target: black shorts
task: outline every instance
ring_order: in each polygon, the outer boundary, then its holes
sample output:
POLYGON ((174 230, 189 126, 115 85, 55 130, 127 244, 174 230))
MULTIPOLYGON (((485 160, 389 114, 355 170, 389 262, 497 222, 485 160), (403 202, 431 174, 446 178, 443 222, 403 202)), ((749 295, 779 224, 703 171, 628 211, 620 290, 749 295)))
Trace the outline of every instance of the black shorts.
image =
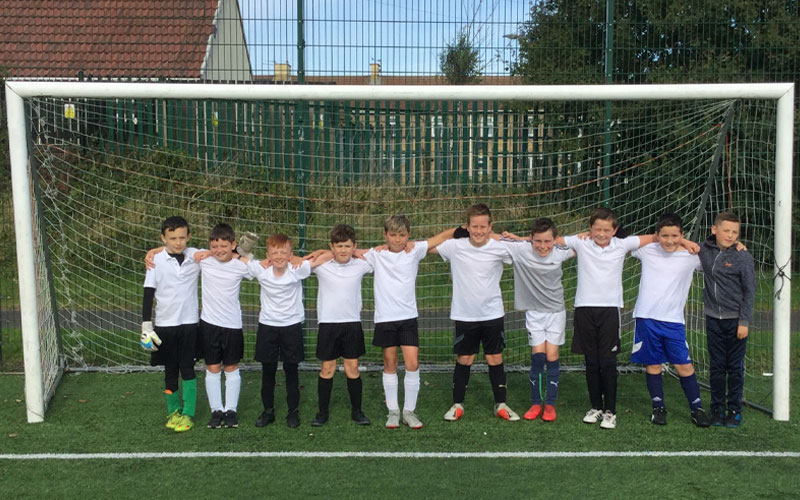
POLYGON ((375 323, 374 334, 372 344, 375 346, 384 348, 388 347, 405 346, 418 346, 419 342, 417 318, 412 318, 404 320, 375 323))
POLYGON ((304 353, 302 323, 298 323, 286 326, 271 326, 260 323, 258 325, 254 360, 263 363, 276 363, 279 361, 291 363, 301 363, 304 359, 304 353))
POLYGON ((151 353, 151 358, 150 362, 151 366, 157 366, 162 365, 168 367, 178 368, 185 367, 193 367, 198 355, 199 342, 197 341, 198 333, 198 324, 187 324, 183 325, 170 327, 160 327, 156 326, 154 329, 162 342, 157 351, 151 353))
POLYGON ((620 337, 620 310, 616 307, 576 307, 573 320, 574 332, 571 350, 573 353, 582 354, 588 358, 603 358, 614 357, 621 352, 620 337))
POLYGON ((206 365, 214 365, 222 363, 226 366, 230 366, 238 364, 243 357, 244 351, 244 345, 243 330, 227 328, 208 323, 201 319, 199 328, 203 357, 205 360, 206 365))
POLYGON ((457 355, 471 355, 479 353, 481 342, 483 345, 484 354, 492 355, 502 353, 505 347, 504 318, 500 317, 495 319, 475 322, 455 321, 454 353, 457 355))
POLYGON ((316 357, 322 361, 327 361, 334 360, 340 357, 347 359, 356 359, 365 353, 365 347, 363 330, 360 322, 351 322, 349 323, 319 323, 318 330, 316 353, 316 357))

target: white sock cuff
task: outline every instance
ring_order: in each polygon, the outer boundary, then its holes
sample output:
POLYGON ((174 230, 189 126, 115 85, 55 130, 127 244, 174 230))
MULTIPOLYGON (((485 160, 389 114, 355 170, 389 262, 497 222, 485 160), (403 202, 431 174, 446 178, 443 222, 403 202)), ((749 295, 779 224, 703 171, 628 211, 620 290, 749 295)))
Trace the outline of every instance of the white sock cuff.
POLYGON ((384 385, 398 386, 398 377, 397 373, 394 373, 388 374, 384 372, 382 375, 382 380, 384 385))
POLYGON ((219 372, 215 373, 208 370, 206 370, 206 378, 215 379, 221 379, 221 372, 219 372))
POLYGON ((240 371, 237 367, 237 369, 229 372, 225 372, 226 379, 233 379, 240 378, 240 371))
POLYGON ((418 368, 416 371, 411 371, 407 370, 405 376, 405 380, 412 382, 418 382, 420 379, 420 373, 418 368))

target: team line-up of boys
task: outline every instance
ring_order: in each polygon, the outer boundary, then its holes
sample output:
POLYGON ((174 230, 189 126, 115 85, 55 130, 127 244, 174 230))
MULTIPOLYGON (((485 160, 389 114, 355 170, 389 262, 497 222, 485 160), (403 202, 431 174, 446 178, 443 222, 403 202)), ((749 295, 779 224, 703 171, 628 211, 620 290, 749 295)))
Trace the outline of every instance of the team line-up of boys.
POLYGON ((262 364, 261 398, 264 409, 254 424, 261 428, 275 421, 274 391, 279 360, 286 375, 287 426, 300 427, 298 365, 304 358, 302 327, 305 315, 301 282, 313 273, 318 279, 316 357, 322 362, 317 384, 318 410, 310 425, 317 427, 327 424, 336 362, 342 357, 353 421, 360 426, 371 424, 362 410, 362 385, 357 359, 366 352, 361 320, 361 280, 366 273, 374 273, 375 326, 373 344, 382 348, 384 364, 382 379, 388 413, 385 427, 424 427, 415 412, 420 385, 415 284, 419 262, 432 252, 450 264, 453 285, 450 317, 454 322, 453 402, 443 419, 451 421, 462 419, 471 366, 482 345, 495 402, 494 415, 509 422, 521 419, 506 403, 504 311, 500 283, 504 264, 514 264, 514 308, 526 311, 526 326, 531 352, 530 382, 531 404, 522 419, 555 421, 559 376, 559 347, 565 343, 566 318, 561 263, 576 256, 578 278, 574 304, 572 352, 583 355, 590 406, 582 421, 606 429, 616 428, 617 356, 620 352, 620 310, 623 306, 622 269, 627 253, 642 261, 639 293, 633 313, 635 329, 631 361, 645 365, 647 386, 653 408, 651 423, 661 425, 667 423, 661 372, 663 363, 673 364, 690 407, 691 420, 697 427, 719 426, 738 427, 741 423, 744 358, 755 293, 754 259, 738 240, 740 222, 733 212, 718 213, 708 238, 699 245, 684 239, 681 217, 670 212, 659 217, 654 235, 617 237, 617 214, 605 207, 592 211, 587 233, 562 237, 550 218, 534 219, 529 236, 493 233, 490 209, 483 203, 468 208, 465 224, 421 241, 410 241, 410 222, 405 215, 393 215, 384 222, 385 246, 357 250, 355 229, 342 223, 332 227, 329 249, 318 250, 301 259, 293 255, 291 240, 281 233, 266 239, 266 260, 253 260, 254 234, 241 235, 238 248, 233 228, 219 223, 210 233, 208 251, 189 247, 190 227, 179 215, 167 218, 161 225, 162 247, 151 250, 146 258, 141 346, 151 352, 151 365, 164 365, 168 429, 184 433, 195 425, 197 390, 194 366, 196 358, 205 358, 205 386, 211 413, 208 428, 239 427, 237 410, 241 380, 238 364, 245 355, 239 294, 242 279, 256 279, 260 285, 260 309, 254 358, 262 364), (703 301, 710 366, 710 416, 705 412, 686 340, 684 310, 694 271, 704 271, 703 301), (405 367, 403 409, 399 405, 398 358, 401 352, 405 367), (202 314, 198 314, 197 280, 202 275, 202 314), (225 376, 225 402, 222 397, 222 372, 225 376))

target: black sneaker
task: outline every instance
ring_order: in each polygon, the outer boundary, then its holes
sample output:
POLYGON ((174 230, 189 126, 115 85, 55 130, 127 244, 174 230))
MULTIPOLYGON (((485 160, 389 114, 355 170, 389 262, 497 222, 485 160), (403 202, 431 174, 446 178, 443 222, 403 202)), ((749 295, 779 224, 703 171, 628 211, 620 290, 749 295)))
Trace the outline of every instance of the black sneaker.
POLYGON ((691 412, 691 419, 694 424, 698 427, 710 427, 711 423, 704 410, 701 406, 691 412))
POLYGON ((716 426, 718 427, 725 426, 725 414, 723 410, 712 410, 711 426, 716 426))
POLYGON ((365 415, 361 409, 355 409, 357 410, 352 410, 351 414, 351 418, 356 424, 365 426, 371 424, 371 422, 365 415))
POLYGON ((218 410, 213 412, 212 411, 212 416, 207 425, 208 428, 213 429, 217 429, 222 427, 222 421, 224 417, 224 412, 218 410))
POLYGON ((663 407, 658 407, 653 409, 651 419, 651 423, 655 425, 666 425, 666 409, 663 407))
POLYGON ((729 411, 725 420, 725 426, 729 428, 736 428, 740 426, 742 422, 742 416, 740 412, 729 410, 729 411))
POLYGON ((238 417, 237 412, 233 410, 228 410, 230 411, 225 412, 224 419, 225 426, 229 428, 238 428, 238 417))
POLYGON ((269 410, 264 410, 258 418, 255 424, 256 427, 264 427, 274 422, 275 420, 275 416, 274 409, 270 408, 269 410))
POLYGON ((316 427, 320 427, 324 425, 328 422, 329 418, 329 414, 326 412, 318 412, 313 419, 310 426, 316 427))
POLYGON ((289 411, 286 418, 287 426, 290 428, 296 428, 300 426, 300 422, 299 411, 297 409, 289 411))

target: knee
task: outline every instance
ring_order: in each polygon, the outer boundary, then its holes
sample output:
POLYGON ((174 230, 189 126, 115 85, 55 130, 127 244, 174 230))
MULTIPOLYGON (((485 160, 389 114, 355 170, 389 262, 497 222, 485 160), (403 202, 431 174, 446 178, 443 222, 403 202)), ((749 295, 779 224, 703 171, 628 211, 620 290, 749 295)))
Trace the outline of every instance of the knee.
POLYGON ((488 365, 491 366, 495 366, 499 365, 503 363, 503 360, 502 353, 497 354, 485 355, 486 360, 488 365))
POLYGON ((359 373, 357 359, 350 363, 347 359, 344 363, 344 370, 347 378, 352 379, 358 378, 360 376, 359 373))
POLYGON ((333 377, 336 370, 336 365, 335 361, 331 363, 323 362, 320 371, 320 377, 326 379, 334 378, 333 377))

